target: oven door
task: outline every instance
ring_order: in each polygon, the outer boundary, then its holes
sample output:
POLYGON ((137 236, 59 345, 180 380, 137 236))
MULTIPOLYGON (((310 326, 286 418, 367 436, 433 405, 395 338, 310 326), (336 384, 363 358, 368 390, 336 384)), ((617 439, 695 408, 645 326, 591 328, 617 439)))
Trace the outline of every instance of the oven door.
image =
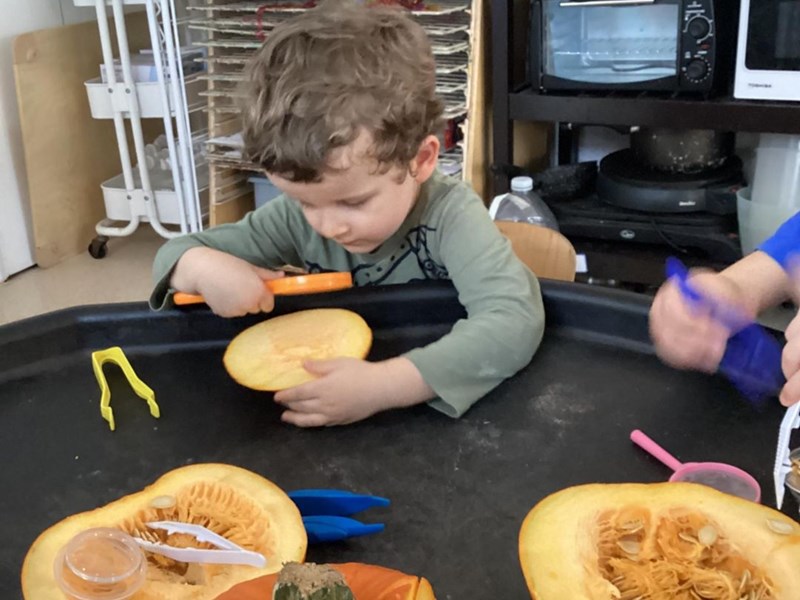
POLYGON ((543 89, 677 89, 680 72, 679 59, 682 17, 680 0, 538 0, 535 15, 540 21, 533 26, 539 29, 539 53, 540 82, 543 89))
POLYGON ((742 0, 736 75, 734 95, 739 98, 749 98, 783 100, 800 100, 800 0, 742 0))
POLYGON ((743 17, 747 19, 745 65, 750 70, 775 71, 791 71, 800 72, 800 0, 751 0, 747 12, 743 17))

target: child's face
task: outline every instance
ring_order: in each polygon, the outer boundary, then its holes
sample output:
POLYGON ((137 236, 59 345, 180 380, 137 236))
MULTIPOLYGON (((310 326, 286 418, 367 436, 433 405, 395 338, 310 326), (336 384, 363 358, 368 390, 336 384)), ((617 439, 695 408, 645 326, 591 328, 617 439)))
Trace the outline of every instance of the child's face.
POLYGON ((305 217, 313 229, 322 236, 333 240, 352 253, 367 253, 376 249, 397 231, 415 204, 421 184, 431 173, 421 173, 416 169, 417 175, 406 174, 402 179, 400 167, 393 167, 385 173, 378 172, 374 161, 366 155, 369 145, 369 136, 363 134, 349 146, 336 151, 329 162, 332 169, 324 174, 321 181, 312 183, 293 182, 274 174, 269 174, 270 180, 285 194, 299 203, 305 217))

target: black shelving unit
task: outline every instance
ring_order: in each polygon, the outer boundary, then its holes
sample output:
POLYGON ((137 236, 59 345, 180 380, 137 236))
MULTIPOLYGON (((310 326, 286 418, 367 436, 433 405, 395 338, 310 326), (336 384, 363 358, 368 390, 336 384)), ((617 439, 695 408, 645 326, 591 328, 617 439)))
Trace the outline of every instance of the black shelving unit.
POLYGON ((522 91, 508 94, 508 112, 510 120, 558 121, 579 124, 614 125, 636 125, 654 127, 783 133, 800 133, 800 108, 795 102, 769 103, 737 100, 730 98, 722 98, 705 100, 679 97, 661 97, 644 94, 633 96, 610 94, 604 96, 588 95, 558 95, 537 93, 528 87, 522 91))
MULTIPOLYGON (((512 62, 523 60, 527 51, 526 44, 516 44, 512 34, 513 0, 491 0, 492 41, 493 163, 499 166, 513 164, 513 147, 512 124, 513 120, 568 123, 580 125, 639 126, 780 133, 800 133, 800 103, 743 101, 730 98, 703 99, 651 94, 625 95, 620 93, 600 94, 542 94, 528 85, 517 89, 511 85, 512 62)), ((497 169, 493 179, 494 194, 507 189, 507 177, 497 169)))

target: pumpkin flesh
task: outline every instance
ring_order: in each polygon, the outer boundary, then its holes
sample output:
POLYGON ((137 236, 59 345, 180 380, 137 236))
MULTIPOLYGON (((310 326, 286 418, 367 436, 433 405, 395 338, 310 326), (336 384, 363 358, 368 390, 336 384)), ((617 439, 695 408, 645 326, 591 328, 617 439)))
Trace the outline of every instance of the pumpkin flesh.
POLYGON ((263 391, 276 391, 296 386, 316 378, 302 366, 305 360, 323 360, 342 357, 366 358, 372 342, 372 331, 362 317, 352 311, 341 309, 312 309, 275 317, 244 330, 231 341, 225 353, 223 360, 226 369, 232 378, 245 387, 263 391))
POLYGON ((800 588, 800 525, 777 511, 700 485, 687 483, 619 484, 578 486, 553 494, 538 504, 525 519, 520 534, 520 561, 531 596, 539 600, 581 599, 594 600, 698 600, 779 600, 792 597, 800 588))
POLYGON ((279 570, 285 561, 303 561, 308 542, 298 509, 282 490, 264 478, 247 470, 225 464, 197 464, 170 471, 144 490, 124 497, 100 508, 68 517, 42 533, 28 551, 22 568, 22 587, 25 600, 64 600, 64 596, 58 588, 53 575, 53 565, 57 552, 79 532, 96 527, 111 527, 120 529, 133 536, 178 547, 212 548, 185 534, 171 534, 146 527, 146 522, 168 520, 202 525, 244 548, 265 554, 268 563, 264 569, 241 565, 187 564, 147 552, 147 581, 131 600, 204 600, 215 597, 238 582, 279 570))

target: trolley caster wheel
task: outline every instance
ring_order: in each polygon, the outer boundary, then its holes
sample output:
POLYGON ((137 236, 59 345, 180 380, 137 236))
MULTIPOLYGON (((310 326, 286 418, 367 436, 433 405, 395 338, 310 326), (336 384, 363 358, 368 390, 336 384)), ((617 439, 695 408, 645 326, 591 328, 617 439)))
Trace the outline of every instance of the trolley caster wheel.
POLYGON ((107 254, 107 248, 108 238, 105 236, 98 236, 92 240, 88 248, 88 251, 91 256, 96 259, 100 259, 104 258, 107 254))

